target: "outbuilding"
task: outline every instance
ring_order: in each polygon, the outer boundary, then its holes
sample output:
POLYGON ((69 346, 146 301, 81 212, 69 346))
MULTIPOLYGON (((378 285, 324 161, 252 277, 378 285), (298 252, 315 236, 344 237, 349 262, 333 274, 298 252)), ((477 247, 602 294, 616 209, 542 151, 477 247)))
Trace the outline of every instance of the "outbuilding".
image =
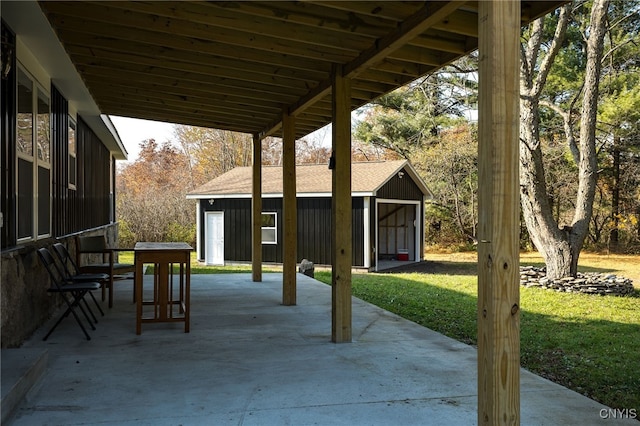
MULTIPOLYGON (((359 162, 352 164, 352 238, 353 244, 352 267, 377 270, 397 261, 421 261, 424 247, 424 203, 431 193, 412 165, 406 160, 359 162)), ((197 199, 197 251, 199 259, 210 265, 218 265, 231 262, 251 262, 251 209, 252 167, 237 167, 190 192, 186 198, 197 199)), ((325 164, 296 165, 297 243, 297 260, 307 259, 319 265, 331 265, 331 216, 332 172, 325 164)), ((283 258, 282 242, 283 218, 283 169, 277 166, 262 166, 262 254, 264 262, 281 263, 283 258)))

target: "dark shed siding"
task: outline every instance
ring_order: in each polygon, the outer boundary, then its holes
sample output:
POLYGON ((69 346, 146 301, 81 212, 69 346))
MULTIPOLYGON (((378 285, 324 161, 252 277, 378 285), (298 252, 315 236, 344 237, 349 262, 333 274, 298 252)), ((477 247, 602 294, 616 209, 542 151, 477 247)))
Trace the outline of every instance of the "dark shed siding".
POLYGON ((225 260, 249 261, 251 258, 251 204, 250 200, 244 199, 238 200, 224 200, 226 205, 224 212, 225 230, 224 228, 225 248, 225 260))
MULTIPOLYGON (((298 260, 307 259, 317 264, 331 265, 331 197, 321 198, 298 198, 298 241, 297 254, 298 260)), ((352 198, 352 240, 353 244, 352 265, 357 266, 364 266, 364 246, 363 233, 364 219, 363 215, 364 201, 362 197, 352 198)))
MULTIPOLYGON (((308 259, 317 264, 323 264, 327 265, 331 263, 331 198, 297 198, 298 219, 297 260, 308 259)), ((218 211, 224 212, 225 240, 225 261, 251 262, 251 199, 216 199, 212 206, 207 200, 200 200, 201 211, 200 222, 205 224, 205 212, 218 211)), ((262 250, 263 261, 270 263, 282 263, 283 259, 282 243, 283 237, 283 214, 281 198, 263 198, 262 203, 262 212, 275 212, 277 216, 277 244, 262 244, 262 250)), ((353 202, 353 263, 356 267, 364 265, 363 214, 364 202, 362 198, 356 198, 353 202)), ((204 225, 200 229, 201 247, 200 258, 206 258, 206 232, 204 225)))
POLYGON ((200 230, 202 243, 200 257, 206 259, 206 219, 206 212, 224 212, 224 249, 225 261, 248 261, 251 257, 251 199, 217 199, 212 205, 206 200, 201 200, 201 216, 200 220, 203 225, 200 230))
MULTIPOLYGON (((216 199, 212 205, 206 200, 201 200, 201 215, 200 220, 203 225, 200 230, 201 248, 200 258, 206 259, 206 241, 205 216, 206 212, 220 211, 224 213, 224 255, 225 261, 234 262, 251 262, 251 199, 242 199, 216 199)), ((277 216, 277 244, 262 244, 262 250, 263 262, 282 263, 282 257, 282 199, 276 199, 264 198, 262 202, 262 212, 275 212, 277 216)))
POLYGON ((298 238, 297 256, 299 261, 303 259, 307 259, 318 264, 330 264, 331 254, 331 198, 298 198, 298 228, 297 232, 298 238))
POLYGON ((422 200, 423 194, 415 182, 410 177, 409 175, 405 170, 403 178, 399 178, 397 174, 392 177, 376 194, 378 198, 412 200, 422 200))

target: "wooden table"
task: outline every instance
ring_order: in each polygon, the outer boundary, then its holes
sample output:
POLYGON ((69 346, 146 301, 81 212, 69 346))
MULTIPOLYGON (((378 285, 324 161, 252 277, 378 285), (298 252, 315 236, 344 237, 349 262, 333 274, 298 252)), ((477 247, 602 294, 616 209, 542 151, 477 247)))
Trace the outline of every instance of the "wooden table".
POLYGON ((134 249, 135 263, 135 288, 137 305, 136 316, 136 334, 141 334, 141 326, 143 322, 185 322, 185 333, 189 333, 190 321, 190 254, 193 249, 188 243, 171 243, 137 242, 134 249), (145 300, 143 296, 143 264, 153 264, 154 268, 153 284, 153 298, 145 300), (179 286, 176 293, 174 287, 174 276, 173 267, 174 263, 179 265, 179 286), (151 306, 151 309, 144 309, 145 306, 151 306))

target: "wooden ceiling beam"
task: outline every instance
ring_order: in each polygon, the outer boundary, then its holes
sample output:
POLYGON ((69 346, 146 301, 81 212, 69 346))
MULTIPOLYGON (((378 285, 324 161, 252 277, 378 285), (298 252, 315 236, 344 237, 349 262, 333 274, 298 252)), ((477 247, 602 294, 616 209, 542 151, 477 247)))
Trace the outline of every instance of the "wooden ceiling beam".
MULTIPOLYGON (((106 5, 115 8, 122 7, 128 11, 141 12, 147 16, 157 16, 171 20, 171 27, 182 26, 180 20, 190 25, 199 24, 204 25, 205 32, 211 28, 232 30, 239 33, 245 32, 263 37, 268 34, 269 38, 279 38, 288 42, 295 40, 307 43, 311 46, 321 46, 344 49, 354 51, 359 51, 369 45, 376 36, 367 34, 367 27, 361 26, 356 26, 348 38, 344 38, 339 25, 331 25, 331 17, 325 17, 321 25, 301 25, 288 17, 278 13, 278 3, 272 3, 271 13, 262 15, 250 14, 246 15, 242 12, 244 7, 242 3, 211 2, 194 2, 183 5, 180 9, 173 7, 171 3, 165 2, 157 3, 131 3, 113 2, 106 5)), ((165 20, 159 19, 160 26, 168 26, 165 20)))
POLYGON ((450 33, 478 38, 478 17, 476 13, 461 10, 457 10, 446 19, 440 21, 433 25, 433 28, 450 33))
MULTIPOLYGON (((142 72, 123 70, 118 70, 117 74, 120 82, 128 84, 135 82, 147 82, 155 84, 159 86, 169 86, 187 89, 201 90, 206 93, 233 93, 237 96, 245 97, 248 99, 261 99, 268 97, 274 102, 282 104, 288 104, 296 101, 299 95, 295 93, 288 93, 284 91, 272 90, 257 84, 238 86, 232 81, 216 81, 204 82, 192 81, 174 76, 175 77, 167 77, 160 75, 152 75, 142 72)), ((83 75, 102 78, 108 78, 114 75, 114 69, 96 67, 78 66, 77 68, 83 75)))
POLYGON ((114 107, 107 111, 103 111, 105 114, 150 120, 190 126, 194 126, 232 131, 240 133, 253 133, 258 132, 244 125, 240 125, 232 124, 217 120, 213 117, 209 116, 175 114, 168 121, 165 112, 151 111, 147 111, 143 114, 136 112, 136 111, 126 107, 118 109, 114 107))
POLYGON ((293 77, 303 73, 292 72, 285 76, 277 74, 278 69, 269 67, 273 72, 257 72, 253 66, 249 69, 233 68, 221 65, 221 58, 214 58, 208 57, 205 62, 201 56, 199 61, 192 61, 186 62, 170 57, 164 57, 156 55, 149 56, 124 52, 90 48, 82 46, 71 45, 66 48, 71 57, 80 64, 87 65, 98 65, 107 66, 110 62, 126 68, 130 64, 137 66, 141 65, 177 71, 187 71, 207 75, 211 75, 285 87, 291 86, 301 88, 309 89, 321 73, 316 73, 316 78, 311 77, 306 79, 293 77))
MULTIPOLYGON (((536 19, 548 13, 552 10, 560 6, 557 1, 529 0, 531 1, 521 1, 521 22, 523 25, 536 19)), ((568 3, 570 0, 564 0, 564 3, 568 3)))
POLYGON ((282 103, 272 99, 265 99, 253 96, 251 97, 238 93, 232 93, 224 87, 207 87, 205 91, 200 87, 184 87, 173 85, 162 85, 146 81, 141 81, 123 80, 105 76, 91 76, 89 75, 85 77, 88 85, 97 91, 104 90, 109 90, 119 86, 123 90, 127 90, 133 93, 143 94, 147 91, 151 92, 158 91, 176 96, 187 98, 188 97, 198 99, 205 98, 228 102, 239 105, 245 105, 249 108, 266 108, 271 109, 275 108, 281 111, 282 103))
POLYGON ((121 42, 115 39, 103 38, 95 38, 90 41, 79 35, 76 39, 81 39, 82 44, 66 43, 65 47, 71 56, 75 54, 100 58, 110 58, 135 63, 140 62, 137 58, 152 58, 162 62, 169 62, 177 65, 184 64, 187 68, 191 64, 200 64, 207 63, 217 67, 247 73, 260 74, 268 76, 282 77, 291 80, 315 81, 327 78, 328 73, 313 69, 290 68, 282 64, 276 65, 253 62, 247 59, 243 60, 217 56, 202 52, 190 52, 169 47, 139 43, 132 41, 127 41, 127 50, 123 51, 121 42))
POLYGON ((432 66, 439 66, 442 62, 442 53, 444 52, 435 51, 431 49, 407 45, 399 49, 388 55, 389 58, 407 62, 412 61, 418 64, 432 66))
POLYGON ((135 107, 140 107, 137 109, 142 109, 155 112, 159 116, 164 115, 165 121, 172 122, 171 117, 178 116, 188 116, 190 115, 204 117, 210 117, 217 120, 225 122, 233 123, 240 128, 249 126, 258 128, 267 120, 260 120, 254 117, 248 115, 230 114, 226 114, 219 111, 200 108, 167 108, 166 106, 151 104, 146 105, 142 102, 132 102, 132 104, 123 103, 118 101, 106 102, 104 106, 106 110, 112 110, 124 108, 131 108, 131 105, 135 107))
POLYGON ((174 65, 168 61, 161 61, 151 58, 138 57, 138 63, 134 63, 110 58, 99 58, 76 55, 72 55, 76 67, 90 68, 113 69, 146 74, 151 78, 157 76, 180 79, 186 81, 205 83, 218 82, 237 87, 245 87, 255 91, 258 86, 260 91, 279 93, 286 92, 294 95, 308 92, 311 82, 307 83, 299 80, 290 80, 278 77, 273 77, 269 79, 258 74, 242 73, 236 70, 221 69, 209 64, 182 66, 178 64, 174 65))
POLYGON ((345 77, 353 78, 366 69, 380 61, 405 45, 405 44, 450 15, 463 5, 465 1, 450 1, 442 3, 428 3, 414 14, 399 24, 397 29, 382 38, 369 48, 361 53, 356 59, 350 62, 345 66, 344 73, 345 77))
POLYGON ((319 4, 311 2, 298 2, 246 1, 235 3, 231 6, 235 12, 243 13, 248 16, 266 16, 270 18, 308 26, 310 31, 314 31, 319 27, 326 28, 349 35, 356 31, 374 38, 378 38, 386 34, 396 26, 396 21, 387 19, 383 17, 360 14, 352 11, 349 13, 319 4))
POLYGON ((171 117, 178 115, 184 115, 209 116, 214 117, 219 120, 235 123, 239 125, 260 127, 260 125, 268 122, 269 120, 248 113, 240 114, 219 108, 210 108, 199 105, 194 107, 184 105, 180 106, 167 105, 150 102, 140 99, 131 99, 124 102, 119 98, 109 98, 103 97, 100 105, 107 110, 119 109, 127 107, 155 111, 159 114, 164 114, 167 121, 171 121, 171 117))
POLYGON ((101 89, 94 92, 101 100, 106 100, 112 103, 120 102, 125 104, 133 102, 146 104, 161 106, 165 106, 172 109, 190 109, 199 108, 209 111, 218 111, 224 114, 245 114, 248 116, 259 118, 266 121, 272 119, 274 112, 259 108, 243 107, 243 105, 226 102, 214 99, 205 100, 181 99, 176 99, 176 97, 159 95, 152 93, 142 93, 132 94, 128 92, 114 92, 102 87, 101 89))
POLYGON ((353 80, 353 84, 357 87, 363 89, 368 83, 373 91, 379 93, 384 93, 394 88, 399 84, 402 84, 402 81, 406 81, 406 76, 398 73, 390 73, 377 69, 371 68, 360 75, 357 80, 353 80))
MULTIPOLYGON (((351 81, 351 109, 356 108, 430 72, 475 49, 478 43, 478 1, 333 1, 169 2, 64 2, 39 0, 40 4, 96 101, 122 113, 128 100, 140 116, 147 108, 149 116, 174 121, 195 122, 230 130, 267 135, 279 131, 283 111, 296 118, 296 135, 321 127, 331 121, 331 69, 340 64, 343 76, 351 81)), ((522 18, 531 19, 556 6, 560 2, 524 0, 522 18)))
MULTIPOLYGON (((298 69, 329 73, 330 67, 325 58, 318 60, 288 55, 273 51, 269 52, 249 47, 234 46, 197 39, 189 39, 182 37, 173 37, 167 34, 150 33, 143 30, 129 29, 123 29, 124 35, 105 24, 93 28, 89 25, 83 25, 79 28, 60 26, 58 31, 63 40, 69 43, 82 46, 105 45, 105 38, 112 40, 113 49, 122 49, 135 53, 145 54, 144 45, 192 52, 196 54, 210 55, 228 58, 249 64, 254 63, 285 67, 292 69, 298 69), (132 50, 137 46, 142 46, 143 50, 138 51, 132 50), (131 42, 135 43, 129 48, 131 42)), ((58 19, 64 21, 64 17, 58 19)))
POLYGON ((370 68, 373 70, 393 74, 408 75, 416 77, 423 75, 426 71, 432 68, 430 67, 425 67, 424 65, 408 61, 404 61, 392 58, 385 58, 384 60, 370 68))
MULTIPOLYGON (((343 77, 353 78, 376 63, 380 62, 388 55, 404 46, 408 41, 416 37, 439 21, 444 19, 464 4, 464 1, 452 1, 441 3, 429 3, 421 8, 407 19, 399 24, 397 28, 387 35, 376 41, 372 46, 365 50, 355 59, 347 63, 343 68, 343 77)), ((321 83, 298 101, 288 108, 288 114, 295 115, 301 112, 312 103, 325 96, 331 91, 331 79, 327 79, 321 83)), ((279 123, 275 123, 260 134, 268 135, 279 123)), ((332 7, 343 7, 337 2, 329 2, 332 7)), ((366 8, 371 7, 371 2, 367 2, 366 8)))
POLYGON ((437 51, 452 53, 463 55, 469 53, 470 50, 476 50, 478 41, 476 37, 464 36, 456 40, 451 38, 451 36, 445 38, 440 31, 435 31, 431 30, 411 40, 408 45, 422 48, 431 49, 437 51))
MULTIPOLYGON (((64 14, 50 13, 49 18, 54 25, 69 25, 77 31, 105 35, 127 40, 149 41, 169 38, 186 40, 192 43, 206 43, 216 45, 227 45, 241 50, 249 46, 255 50, 262 51, 264 55, 283 54, 303 58, 341 63, 349 61, 358 54, 358 50, 343 47, 339 44, 332 47, 305 42, 292 39, 287 41, 264 34, 255 34, 199 24, 186 21, 181 25, 170 20, 164 23, 150 15, 131 13, 123 13, 116 16, 73 16, 82 14, 82 7, 75 8, 71 7, 73 14, 65 9, 64 14)), ((59 2, 49 2, 54 5, 66 4, 59 2)), ((112 2, 102 2, 106 5, 112 2)))
POLYGON ((343 11, 349 13, 356 13, 367 16, 382 18, 399 22, 408 16, 413 15, 423 2, 403 2, 397 1, 392 3, 383 1, 365 1, 347 2, 339 0, 332 1, 323 1, 315 2, 321 5, 343 11))

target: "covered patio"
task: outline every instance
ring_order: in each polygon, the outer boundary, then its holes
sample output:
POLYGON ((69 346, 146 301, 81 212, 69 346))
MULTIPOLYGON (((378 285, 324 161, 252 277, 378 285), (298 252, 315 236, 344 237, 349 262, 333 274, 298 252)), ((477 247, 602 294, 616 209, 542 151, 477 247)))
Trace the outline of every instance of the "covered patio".
MULTIPOLYGON (((102 120, 101 114, 128 116, 249 133, 254 139, 252 193, 252 293, 230 295, 243 303, 259 300, 262 277, 261 213, 262 209, 261 140, 268 136, 282 136, 284 235, 283 273, 279 281, 280 295, 269 309, 283 309, 267 315, 269 333, 246 322, 250 306, 204 323, 206 333, 199 334, 195 301, 193 334, 184 336, 173 330, 168 341, 160 334, 135 338, 115 333, 87 344, 73 338, 59 350, 73 350, 78 364, 61 355, 65 368, 76 367, 80 378, 60 390, 65 407, 76 407, 67 396, 89 377, 97 384, 92 400, 86 415, 97 420, 96 405, 114 396, 104 414, 114 416, 131 406, 128 396, 150 397, 144 405, 152 416, 141 420, 155 424, 167 414, 151 414, 176 405, 176 395, 188 395, 189 374, 197 374, 208 353, 234 355, 208 367, 218 373, 234 365, 272 357, 276 364, 248 365, 221 381, 199 388, 207 398, 216 398, 220 412, 240 413, 247 422, 250 410, 270 405, 252 404, 253 398, 268 398, 276 393, 271 387, 286 386, 285 406, 312 413, 300 423, 316 421, 317 411, 328 410, 336 421, 354 424, 342 407, 366 407, 372 422, 384 418, 398 422, 389 407, 411 405, 413 395, 436 404, 422 413, 421 423, 434 420, 434 411, 470 412, 461 423, 448 418, 446 423, 517 424, 520 420, 520 388, 526 396, 535 385, 521 382, 519 367, 518 239, 519 235, 518 173, 519 27, 565 3, 557 1, 332 2, 5 2, 2 12, 16 34, 18 56, 34 61, 34 70, 45 69, 51 85, 62 94, 84 100, 77 104, 78 116, 102 120), (430 358, 424 329, 410 329, 402 341, 397 330, 384 328, 370 348, 365 337, 383 321, 374 321, 351 300, 351 111, 380 96, 442 67, 479 48, 479 138, 478 361, 464 355, 459 365, 436 365, 452 361, 449 349, 430 358), (330 306, 321 305, 324 315, 301 336, 298 326, 314 319, 312 306, 305 305, 306 281, 297 278, 295 140, 328 124, 332 124, 332 281, 330 306), (241 371, 258 378, 268 370, 270 382, 246 382, 250 393, 236 400, 230 389, 239 381, 241 371), (311 360, 330 367, 317 376, 326 387, 304 378, 311 360), (403 350, 412 357, 398 369, 389 367, 406 340, 415 343, 403 350), (131 386, 107 386, 128 380, 147 367, 148 377, 135 380, 131 386), (375 393, 382 388, 412 390, 414 394, 375 393), (226 342, 250 343, 235 352, 225 350, 226 342), (295 353, 310 344, 317 359, 295 353), (442 373, 449 383, 427 392, 442 373), (386 361, 370 364, 377 350, 387 354, 386 361), (189 368, 167 368, 182 360, 189 360, 189 368), (385 413, 375 417, 374 406, 385 407, 385 413), (196 347, 206 341, 212 345, 199 353, 196 347), (240 324, 224 326, 228 318, 236 318, 240 324), (384 376, 383 384, 367 382, 384 376), (396 377, 405 377, 406 382, 397 386, 396 377), (157 395, 166 389, 166 403, 157 395), (324 345, 328 341, 355 345, 324 345), (123 349, 142 350, 138 356, 123 349), (151 354, 145 362, 145 344, 151 354)), ((580 410, 570 409, 570 399, 553 397, 545 402, 575 416, 580 410)), ((35 405, 31 414, 57 415, 35 405)), ((227 304, 200 310, 212 316, 227 304)), ((48 382, 41 395, 58 396, 48 382)), ((538 411, 523 403, 522 414, 538 411)), ((75 420, 86 411, 73 409, 75 420)), ((195 375, 194 384, 208 376, 195 375)), ((203 404, 202 413, 215 404, 203 404)))
MULTIPOLYGON (((48 323, 19 349, 2 350, 3 405, 9 382, 14 383, 29 365, 40 363, 42 376, 26 378, 36 383, 9 423, 14 426, 99 424, 114 425, 368 425, 471 425, 477 423, 477 350, 354 298, 353 341, 350 345, 330 345, 331 287, 298 273, 298 304, 292 307, 280 304, 282 273, 264 273, 262 283, 253 282, 250 274, 196 275, 192 277, 192 331, 185 334, 181 323, 144 324, 141 336, 135 335, 135 305, 131 303, 128 281, 119 282, 114 307, 101 319, 88 342, 72 318, 67 318, 46 342, 41 341, 48 323)), ((521 374, 521 421, 523 425, 598 424, 637 424, 633 420, 611 422, 599 416, 607 407, 522 369, 521 374)))

